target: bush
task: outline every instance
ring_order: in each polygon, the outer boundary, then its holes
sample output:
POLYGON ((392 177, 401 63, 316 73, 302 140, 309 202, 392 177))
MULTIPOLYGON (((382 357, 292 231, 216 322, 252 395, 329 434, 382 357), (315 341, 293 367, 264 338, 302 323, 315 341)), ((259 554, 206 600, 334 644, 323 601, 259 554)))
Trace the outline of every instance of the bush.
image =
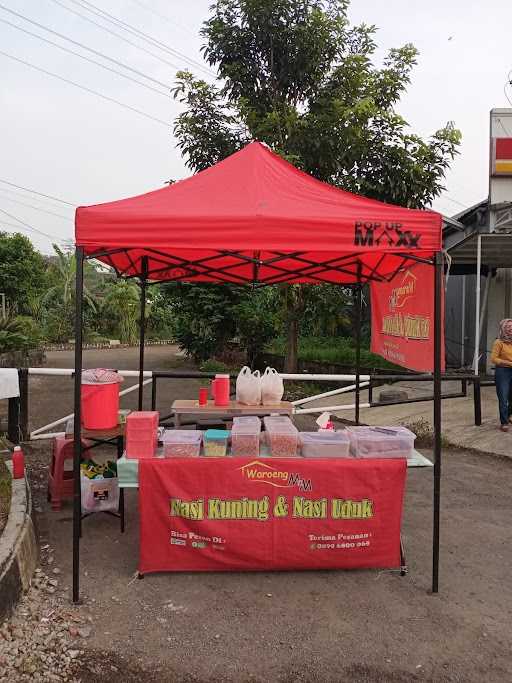
POLYGON ((212 373, 229 373, 229 369, 226 364, 220 361, 213 359, 209 359, 202 363, 199 368, 201 372, 212 373))
MULTIPOLYGON (((0 460, 0 534, 6 524, 9 512, 11 500, 11 476, 4 462, 0 460)), ((0 438, 0 446, 3 444, 0 438)))
MULTIPOLYGON (((356 360, 356 352, 355 343, 352 338, 308 337, 299 339, 298 356, 300 360, 312 361, 350 366, 354 367, 356 360)), ((368 348, 361 348, 361 366, 367 368, 397 369, 394 365, 382 358, 370 352, 368 348)), ((285 340, 279 338, 272 343, 268 349, 271 353, 285 355, 285 340)))

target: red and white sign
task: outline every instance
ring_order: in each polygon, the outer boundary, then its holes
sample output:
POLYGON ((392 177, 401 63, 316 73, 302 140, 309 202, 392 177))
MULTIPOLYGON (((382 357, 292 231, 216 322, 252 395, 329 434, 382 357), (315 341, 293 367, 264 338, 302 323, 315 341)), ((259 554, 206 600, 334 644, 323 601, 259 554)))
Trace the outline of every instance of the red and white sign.
POLYGON ((139 572, 144 573, 167 571, 222 571, 398 567, 400 563, 400 531, 406 464, 404 459, 360 460, 350 459, 309 461, 304 459, 264 458, 177 459, 142 460, 139 465, 140 543, 139 572))
MULTIPOLYGON (((388 283, 371 283, 372 332, 371 343, 371 351, 393 363, 419 372, 432 372, 434 368, 434 288, 435 268, 427 264, 417 264, 400 272, 388 283)), ((442 294, 442 372, 445 368, 444 335, 444 288, 442 294)))

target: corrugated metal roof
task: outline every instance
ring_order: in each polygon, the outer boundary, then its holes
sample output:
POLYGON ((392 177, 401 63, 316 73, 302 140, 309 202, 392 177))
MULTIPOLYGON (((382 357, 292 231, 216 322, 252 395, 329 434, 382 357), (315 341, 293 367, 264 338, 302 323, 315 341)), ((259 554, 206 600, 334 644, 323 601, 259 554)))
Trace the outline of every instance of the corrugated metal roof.
MULTIPOLYGON (((483 265, 495 268, 512 268, 512 233, 481 233, 481 261, 483 265)), ((477 260, 477 241, 478 233, 473 233, 448 250, 454 265, 461 264, 476 264, 477 260)))

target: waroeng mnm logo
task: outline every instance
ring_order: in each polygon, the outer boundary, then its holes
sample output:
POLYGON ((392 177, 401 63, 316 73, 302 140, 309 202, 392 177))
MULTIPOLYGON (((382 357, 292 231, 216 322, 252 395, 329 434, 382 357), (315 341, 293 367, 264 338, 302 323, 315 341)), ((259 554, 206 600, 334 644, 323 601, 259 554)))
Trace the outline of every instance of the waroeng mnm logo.
POLYGON ((295 472, 291 472, 286 469, 274 467, 266 463, 256 460, 238 468, 243 478, 256 483, 261 483, 273 486, 279 488, 291 488, 296 487, 301 491, 312 491, 313 487, 311 479, 305 478, 299 473, 295 472))

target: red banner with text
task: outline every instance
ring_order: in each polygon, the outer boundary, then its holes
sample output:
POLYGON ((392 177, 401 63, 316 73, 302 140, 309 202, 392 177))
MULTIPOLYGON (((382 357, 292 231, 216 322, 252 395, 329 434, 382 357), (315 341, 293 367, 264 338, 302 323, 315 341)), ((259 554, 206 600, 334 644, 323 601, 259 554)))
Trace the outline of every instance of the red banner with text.
POLYGON ((141 460, 139 464, 140 550, 139 570, 141 574, 162 571, 227 571, 358 568, 387 568, 400 566, 400 531, 406 464, 405 459, 369 460, 343 459, 318 460, 265 458, 255 459, 226 457, 213 459, 202 458, 141 460))
MULTIPOLYGON (((420 372, 432 372, 434 368, 434 288, 435 268, 427 264, 417 264, 400 272, 389 282, 371 282, 371 306, 372 316, 371 351, 393 363, 420 372)), ((441 348, 443 373, 445 369, 444 326, 444 288, 442 288, 442 339, 441 348)))

